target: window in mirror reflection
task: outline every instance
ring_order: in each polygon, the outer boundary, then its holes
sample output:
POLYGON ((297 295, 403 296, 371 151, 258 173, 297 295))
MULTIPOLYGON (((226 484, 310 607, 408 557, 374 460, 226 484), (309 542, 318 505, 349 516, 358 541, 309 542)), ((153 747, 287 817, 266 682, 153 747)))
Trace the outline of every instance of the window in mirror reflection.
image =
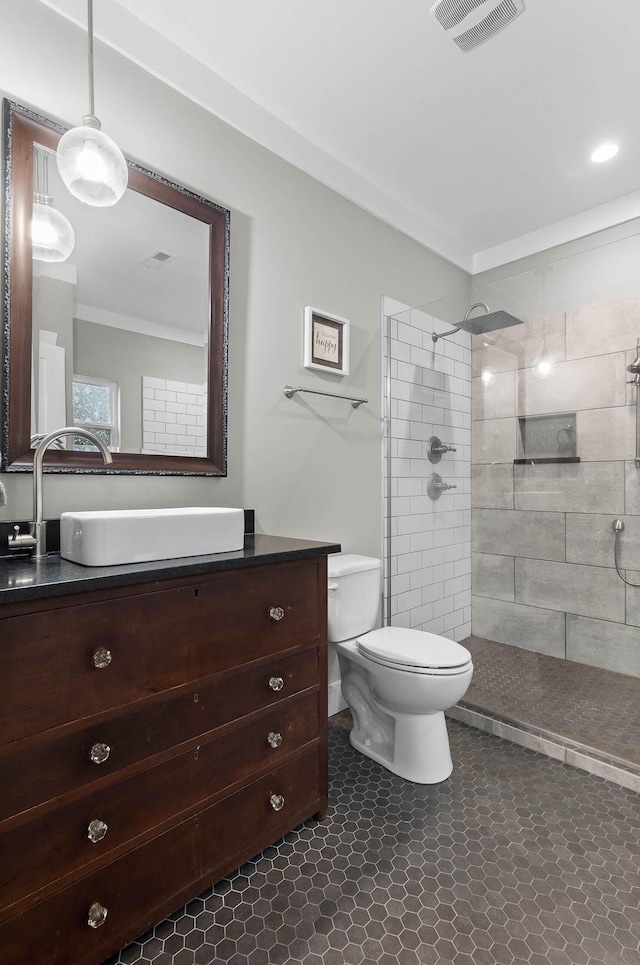
MULTIPOLYGON (((117 382, 74 375, 72 385, 73 424, 92 430, 101 438, 110 449, 117 449, 119 445, 120 425, 119 388, 117 382)), ((77 451, 88 450, 96 451, 97 447, 91 444, 90 440, 75 436, 72 448, 77 451)))

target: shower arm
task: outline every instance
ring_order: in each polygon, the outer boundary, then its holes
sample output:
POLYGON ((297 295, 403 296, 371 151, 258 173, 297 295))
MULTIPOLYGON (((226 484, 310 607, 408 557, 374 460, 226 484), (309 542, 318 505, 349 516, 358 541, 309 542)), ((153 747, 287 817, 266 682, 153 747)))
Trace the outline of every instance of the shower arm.
MULTIPOLYGON (((445 338, 454 334, 461 330, 463 324, 461 324, 448 331, 440 334, 432 333, 432 339, 435 344, 440 338, 445 338)), ((463 322, 468 320, 470 314, 474 309, 483 308, 485 314, 489 314, 489 307, 484 303, 475 303, 468 309, 463 318, 463 322)))
POLYGON ((440 338, 444 338, 454 334, 461 330, 461 326, 459 325, 446 332, 440 334, 432 333, 432 339, 435 344, 440 338))

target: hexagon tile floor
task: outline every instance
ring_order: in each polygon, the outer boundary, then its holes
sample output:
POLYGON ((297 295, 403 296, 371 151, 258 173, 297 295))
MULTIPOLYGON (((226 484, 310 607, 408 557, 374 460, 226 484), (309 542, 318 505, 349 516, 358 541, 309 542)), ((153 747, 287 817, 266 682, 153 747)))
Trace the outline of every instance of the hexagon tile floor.
POLYGON ((155 965, 289 965, 335 965, 367 963, 382 965, 590 965, 640 965, 640 798, 635 793, 451 720, 449 727, 455 770, 449 781, 437 786, 420 786, 403 781, 351 749, 343 714, 330 725, 331 761, 331 803, 326 823, 307 822, 110 960, 109 965, 148 963, 155 965))

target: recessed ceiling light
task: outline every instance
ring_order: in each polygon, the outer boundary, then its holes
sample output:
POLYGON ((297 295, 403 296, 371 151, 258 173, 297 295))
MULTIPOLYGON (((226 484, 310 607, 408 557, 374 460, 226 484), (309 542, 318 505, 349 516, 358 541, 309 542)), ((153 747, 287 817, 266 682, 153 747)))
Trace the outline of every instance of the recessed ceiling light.
POLYGON ((597 148, 591 155, 591 160, 596 163, 604 162, 614 157, 619 151, 618 145, 611 143, 606 143, 597 148))

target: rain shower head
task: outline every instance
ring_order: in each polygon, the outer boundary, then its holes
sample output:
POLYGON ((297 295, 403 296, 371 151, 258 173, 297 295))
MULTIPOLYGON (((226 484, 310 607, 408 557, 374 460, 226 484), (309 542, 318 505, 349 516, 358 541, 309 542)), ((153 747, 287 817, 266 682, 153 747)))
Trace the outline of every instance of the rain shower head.
POLYGON ((517 318, 504 310, 499 310, 469 319, 465 319, 459 323, 459 327, 473 335, 478 335, 515 325, 522 324, 522 320, 517 318))
POLYGON ((467 310, 462 321, 450 331, 438 334, 432 333, 434 344, 439 338, 446 337, 455 333, 461 329, 473 335, 480 335, 492 331, 523 323, 523 321, 503 310, 490 312, 488 306, 483 303, 476 303, 467 310), (484 309, 484 314, 470 318, 470 313, 479 308, 484 309))

